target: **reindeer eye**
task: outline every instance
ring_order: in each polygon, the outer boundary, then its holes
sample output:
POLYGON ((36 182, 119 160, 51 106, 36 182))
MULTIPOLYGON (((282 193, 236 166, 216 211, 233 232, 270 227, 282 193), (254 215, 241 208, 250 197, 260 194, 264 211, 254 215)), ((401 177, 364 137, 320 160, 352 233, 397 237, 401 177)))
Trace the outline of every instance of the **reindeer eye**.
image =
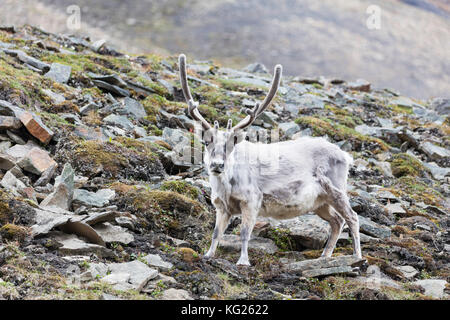
POLYGON ((206 140, 205 140, 204 144, 206 145, 204 146, 207 146, 211 143, 213 142, 213 138, 212 136, 210 141, 206 140))
POLYGON ((237 139, 238 140, 237 136, 234 136, 234 145, 238 144, 237 143, 237 139))

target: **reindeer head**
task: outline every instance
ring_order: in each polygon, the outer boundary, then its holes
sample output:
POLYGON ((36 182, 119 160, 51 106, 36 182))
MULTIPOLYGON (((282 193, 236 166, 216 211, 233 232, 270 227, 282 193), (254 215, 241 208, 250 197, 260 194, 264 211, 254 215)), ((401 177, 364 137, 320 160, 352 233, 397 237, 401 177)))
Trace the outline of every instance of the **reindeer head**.
POLYGON ((198 102, 194 102, 188 86, 186 68, 186 58, 184 54, 179 55, 179 68, 181 85, 184 96, 188 105, 188 113, 193 119, 200 122, 204 131, 203 142, 206 148, 205 159, 205 163, 210 174, 217 175, 221 174, 225 170, 225 165, 229 160, 229 156, 237 144, 243 141, 246 135, 244 130, 251 125, 258 116, 269 106, 275 95, 279 87, 282 71, 282 65, 275 65, 274 74, 270 90, 261 104, 257 103, 253 109, 246 109, 247 116, 232 128, 232 119, 228 120, 227 126, 225 131, 219 130, 219 125, 216 120, 213 127, 203 118, 198 109, 198 102))

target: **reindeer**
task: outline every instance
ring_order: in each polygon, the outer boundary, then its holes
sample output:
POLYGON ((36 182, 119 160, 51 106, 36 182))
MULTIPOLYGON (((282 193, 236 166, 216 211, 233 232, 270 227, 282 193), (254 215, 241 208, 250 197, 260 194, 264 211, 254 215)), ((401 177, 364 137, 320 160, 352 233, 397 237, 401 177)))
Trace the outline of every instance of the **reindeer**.
POLYGON ((211 189, 211 199, 216 211, 216 221, 210 248, 203 258, 207 259, 212 258, 232 216, 241 214, 241 223, 240 236, 242 243, 240 257, 236 265, 250 265, 248 255, 248 242, 258 216, 280 219, 289 219, 312 211, 331 225, 331 233, 322 254, 325 258, 331 256, 344 224, 346 222, 352 234, 353 254, 361 259, 361 254, 358 216, 351 208, 346 191, 349 166, 353 161, 352 157, 337 146, 322 138, 303 137, 293 140, 268 144, 254 143, 245 140, 245 131, 254 121, 271 103, 279 87, 282 71, 282 65, 276 65, 270 89, 265 99, 251 110, 247 110, 247 116, 233 127, 230 119, 225 130, 219 130, 219 125, 216 120, 213 127, 203 118, 198 109, 198 103, 193 100, 188 85, 186 73, 186 57, 183 53, 179 57, 179 68, 182 90, 188 106, 188 113, 195 120, 200 123, 204 132, 203 142, 205 146, 204 161, 208 172, 211 189), (268 156, 272 161, 262 161, 268 156), (253 160, 249 162, 250 155, 253 160))

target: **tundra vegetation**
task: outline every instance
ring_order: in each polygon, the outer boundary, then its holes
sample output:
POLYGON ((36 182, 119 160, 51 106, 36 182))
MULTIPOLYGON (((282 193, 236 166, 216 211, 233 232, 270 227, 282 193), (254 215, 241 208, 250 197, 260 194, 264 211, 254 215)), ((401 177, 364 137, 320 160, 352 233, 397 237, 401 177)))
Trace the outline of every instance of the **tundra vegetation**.
MULTIPOLYGON (((7 299, 187 299, 448 299, 450 270, 448 259, 449 249, 449 100, 441 98, 422 101, 371 84, 333 79, 284 76, 273 102, 253 124, 252 128, 277 130, 282 142, 302 136, 324 137, 352 155, 355 160, 349 171, 348 192, 351 207, 359 215, 362 255, 366 263, 355 268, 344 259, 354 251, 351 234, 345 226, 332 256, 339 262, 335 269, 316 264, 330 232, 327 222, 314 215, 283 221, 258 218, 249 243, 248 257, 252 267, 238 267, 241 218, 232 219, 213 261, 202 260, 209 247, 216 219, 207 172, 200 164, 188 165, 176 157, 178 142, 184 137, 191 141, 193 120, 185 114, 186 105, 179 80, 177 55, 125 55, 106 45, 98 47, 88 39, 51 34, 30 25, 14 29, 0 27, 0 297, 7 299)), ((252 108, 263 99, 270 85, 272 74, 229 69, 214 62, 197 61, 187 60, 188 81, 199 111, 208 122, 218 121, 223 128, 231 117, 233 127, 246 117, 243 107, 252 108)))

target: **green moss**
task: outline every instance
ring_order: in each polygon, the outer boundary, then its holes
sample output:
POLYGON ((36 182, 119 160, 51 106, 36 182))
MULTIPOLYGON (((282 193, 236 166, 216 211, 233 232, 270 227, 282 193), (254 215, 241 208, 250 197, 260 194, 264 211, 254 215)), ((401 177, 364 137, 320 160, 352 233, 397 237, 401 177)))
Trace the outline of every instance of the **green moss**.
MULTIPOLYGON (((129 190, 121 194, 120 201, 126 208, 138 217, 140 227, 147 229, 156 229, 164 231, 175 237, 185 237, 184 230, 192 223, 192 219, 199 219, 200 214, 204 213, 205 209, 199 202, 177 192, 169 191, 142 189, 137 190, 129 190), (191 222, 186 223, 187 220, 191 222)), ((201 228, 202 221, 198 220, 197 227, 201 228)))
POLYGON ((295 120, 296 123, 301 125, 310 127, 313 131, 313 135, 318 136, 322 136, 327 135, 337 141, 346 140, 351 141, 353 145, 360 148, 362 145, 362 143, 369 143, 375 145, 376 149, 385 151, 389 149, 389 146, 383 141, 379 139, 364 135, 360 133, 355 130, 344 125, 334 123, 334 122, 327 118, 319 117, 319 118, 308 116, 303 116, 295 120))
POLYGON ((90 52, 92 53, 66 54, 60 53, 50 54, 43 56, 42 60, 49 63, 58 63, 71 66, 73 71, 80 72, 90 72, 102 74, 121 73, 126 73, 131 71, 131 65, 127 58, 121 57, 115 57, 102 55, 90 52))
POLYGON ((182 180, 176 180, 174 181, 164 181, 160 189, 164 191, 173 191, 186 196, 190 198, 195 200, 198 199, 199 193, 198 189, 187 182, 182 180))
POLYGON ((394 113, 401 114, 406 114, 408 115, 413 114, 413 111, 411 107, 404 106, 398 105, 388 105, 387 108, 391 109, 394 113))
POLYGON ((0 224, 5 224, 11 221, 13 216, 13 212, 11 210, 9 206, 9 198, 7 193, 6 193, 2 190, 0 190, 0 224))
POLYGON ((275 229, 270 228, 265 234, 265 238, 266 237, 273 240, 277 246, 277 247, 281 249, 281 251, 291 251, 295 250, 295 244, 293 243, 291 238, 289 234, 289 230, 280 228, 273 228, 275 229))
POLYGON ((29 229, 25 227, 16 225, 14 224, 9 223, 4 225, 0 228, 0 233, 3 238, 10 240, 16 240, 20 242, 21 242, 25 239, 29 232, 29 229))
POLYGON ((392 172, 395 177, 401 177, 406 175, 413 176, 423 176, 424 172, 427 172, 426 168, 422 164, 422 163, 413 157, 405 153, 401 153, 399 154, 395 154, 391 163, 392 172))
POLYGON ((141 102, 147 113, 146 120, 150 121, 152 124, 157 125, 157 117, 160 109, 162 108, 168 112, 176 114, 179 110, 183 110, 186 106, 184 104, 177 102, 167 100, 166 98, 162 96, 157 94, 153 94, 148 96, 141 102))
POLYGON ((132 80, 142 85, 143 86, 148 88, 152 90, 157 94, 161 96, 168 96, 169 94, 168 90, 164 87, 140 75, 139 75, 132 80))
POLYGON ((38 74, 23 66, 17 63, 14 58, 2 53, 0 56, 0 90, 4 97, 3 99, 29 110, 30 105, 46 106, 51 102, 47 95, 41 90, 44 88, 53 88, 53 82, 49 79, 43 78, 38 74))
POLYGON ((430 205, 440 206, 444 200, 444 196, 437 191, 435 186, 429 184, 424 182, 419 178, 414 176, 408 175, 404 175, 397 179, 392 187, 386 189, 393 193, 394 195, 402 197, 408 197, 413 199, 419 202, 423 202, 430 205))

